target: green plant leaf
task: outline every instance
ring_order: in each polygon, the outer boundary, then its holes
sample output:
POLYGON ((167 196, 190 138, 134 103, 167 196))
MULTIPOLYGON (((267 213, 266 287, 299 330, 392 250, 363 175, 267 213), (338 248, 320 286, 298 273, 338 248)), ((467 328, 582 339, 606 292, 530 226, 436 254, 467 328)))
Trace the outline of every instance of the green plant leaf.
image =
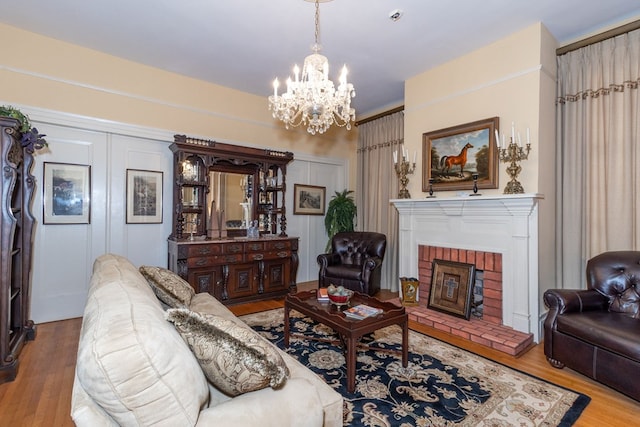
POLYGON ((328 204, 327 211, 325 217, 325 226, 327 234, 329 238, 327 245, 327 253, 330 249, 331 245, 331 240, 336 233, 354 231, 355 225, 355 218, 357 214, 357 210, 354 199, 351 195, 354 192, 346 189, 341 192, 336 192, 328 204))
POLYGON ((12 106, 3 105, 5 106, 0 106, 0 116, 4 116, 9 117, 16 119, 20 122, 20 132, 25 133, 31 130, 31 125, 28 117, 19 110, 12 106))

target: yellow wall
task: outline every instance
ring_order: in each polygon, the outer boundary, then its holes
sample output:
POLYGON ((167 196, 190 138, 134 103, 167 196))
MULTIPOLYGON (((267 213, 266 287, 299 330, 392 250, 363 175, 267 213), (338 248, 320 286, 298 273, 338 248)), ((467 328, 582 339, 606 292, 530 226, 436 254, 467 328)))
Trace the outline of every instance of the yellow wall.
MULTIPOLYGON (((553 99, 541 92, 549 90, 548 83, 555 81, 555 41, 541 24, 536 24, 487 46, 409 79, 405 85, 405 144, 412 154, 415 149, 422 154, 422 137, 423 133, 496 116, 500 117, 500 130, 510 137, 512 121, 524 139, 527 126, 531 130, 532 149, 529 159, 521 163, 523 170, 519 178, 527 193, 544 192, 546 184, 540 182, 539 169, 548 151, 552 146, 554 123, 545 113, 554 111, 553 99)), ((422 195, 422 165, 418 164, 410 183, 410 193, 416 197, 422 195)), ((482 190, 487 194, 501 194, 508 179, 506 165, 501 163, 499 167, 499 188, 494 190, 482 190)))
MULTIPOLYGON (((487 46, 409 79, 405 84, 405 144, 411 154, 416 150, 422 154, 423 133, 497 116, 500 120, 500 129, 509 139, 512 121, 524 139, 526 127, 530 128, 532 147, 528 160, 521 162, 522 171, 518 179, 524 187, 525 193, 541 193, 544 197, 539 206, 539 230, 530 231, 537 234, 539 246, 538 260, 539 292, 541 297, 546 288, 555 287, 555 95, 556 65, 555 52, 557 42, 544 26, 538 23, 487 46)), ((409 189, 414 198, 424 197, 422 190, 422 162, 419 162, 411 179, 409 189)), ((498 189, 481 189, 482 194, 502 194, 510 178, 506 172, 507 163, 500 163, 498 189)), ((453 192, 441 192, 442 196, 454 196, 453 192)))
POLYGON ((3 53, 0 65, 0 101, 4 103, 25 106, 27 113, 29 106, 147 127, 234 143, 261 146, 317 156, 348 158, 352 169, 349 182, 355 185, 357 127, 348 132, 343 129, 333 129, 323 135, 310 136, 302 129, 286 131, 283 125, 272 118, 266 99, 271 87, 270 82, 265 81, 265 96, 258 96, 161 70, 0 24, 0 38, 10 50, 3 53))

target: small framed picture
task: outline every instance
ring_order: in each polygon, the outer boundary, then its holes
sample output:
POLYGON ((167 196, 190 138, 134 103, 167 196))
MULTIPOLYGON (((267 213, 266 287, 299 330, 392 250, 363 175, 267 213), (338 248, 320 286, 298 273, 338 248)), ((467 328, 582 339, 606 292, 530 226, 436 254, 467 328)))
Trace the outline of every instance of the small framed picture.
POLYGON ((126 224, 155 224, 162 223, 163 219, 162 213, 163 209, 162 205, 163 183, 163 172, 143 170, 127 169, 126 174, 126 224))
POLYGON ((43 224, 90 224, 91 178, 91 167, 86 165, 44 162, 43 167, 44 182, 43 191, 43 224))
POLYGON ((325 215, 325 199, 326 187, 297 184, 294 184, 294 214, 313 215, 325 215))
POLYGON ((475 266, 470 264, 433 259, 432 278, 428 307, 432 309, 448 313, 468 320, 470 315, 473 292, 472 294, 475 278, 475 266))

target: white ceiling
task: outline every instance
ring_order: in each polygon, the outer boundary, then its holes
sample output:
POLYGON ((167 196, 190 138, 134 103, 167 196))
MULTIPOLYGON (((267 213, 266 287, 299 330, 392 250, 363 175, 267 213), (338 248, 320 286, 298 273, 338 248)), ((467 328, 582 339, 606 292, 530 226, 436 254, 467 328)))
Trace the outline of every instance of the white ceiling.
MULTIPOLYGON (((275 76, 284 81, 295 63, 301 65, 314 40, 314 3, 307 0, 14 0, 0 0, 0 21, 13 26, 145 64, 266 97, 272 90, 271 83, 275 76)), ((336 0, 327 2, 320 0, 320 41, 330 64, 330 75, 336 82, 341 66, 346 63, 357 95, 353 102, 358 118, 403 104, 404 80, 492 42, 541 21, 562 45, 617 24, 640 18, 640 0, 336 0), (389 19, 390 12, 401 9, 405 14, 396 23, 389 19)))

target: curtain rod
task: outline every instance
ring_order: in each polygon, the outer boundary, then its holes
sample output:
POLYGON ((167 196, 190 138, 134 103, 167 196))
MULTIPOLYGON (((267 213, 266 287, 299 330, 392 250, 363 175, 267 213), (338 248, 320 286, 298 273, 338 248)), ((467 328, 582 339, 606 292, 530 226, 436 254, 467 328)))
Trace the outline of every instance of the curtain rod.
POLYGON ((556 51, 556 55, 560 56, 572 51, 574 51, 589 45, 601 42, 602 41, 640 28, 640 19, 626 24, 576 42, 559 48, 556 51))
POLYGON ((385 116, 393 114, 404 110, 404 105, 400 106, 392 109, 375 115, 355 122, 355 126, 358 126, 378 119, 385 116))

